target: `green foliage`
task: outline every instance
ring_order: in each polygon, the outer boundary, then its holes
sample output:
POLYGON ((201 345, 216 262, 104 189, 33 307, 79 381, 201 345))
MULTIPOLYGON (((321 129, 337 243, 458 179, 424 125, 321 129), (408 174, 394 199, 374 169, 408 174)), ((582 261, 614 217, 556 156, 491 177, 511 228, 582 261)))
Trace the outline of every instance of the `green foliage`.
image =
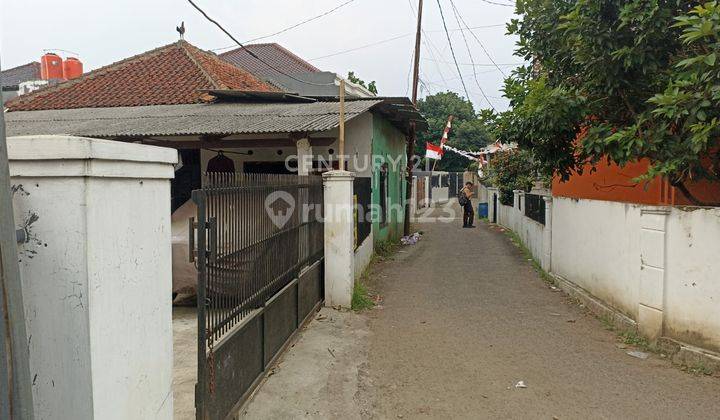
POLYGON ((389 258, 395 253, 399 246, 399 242, 387 240, 383 240, 385 241, 380 241, 374 245, 374 257, 380 260, 384 260, 389 258))
POLYGON ((359 281, 354 282, 354 287, 351 302, 351 309, 355 311, 360 311, 373 308, 374 307, 374 303, 371 297, 367 288, 364 284, 359 281))
MULTIPOLYGON (((426 141, 438 145, 449 116, 453 116, 453 128, 450 133, 448 144, 458 149, 471 151, 478 150, 491 142, 491 137, 484 120, 477 116, 471 101, 465 99, 453 92, 441 92, 427 97, 418 101, 418 106, 423 115, 427 118, 430 129, 426 132, 419 133, 415 152, 417 156, 424 156, 426 141)), ((447 152, 437 164, 436 169, 440 170, 457 172, 466 170, 473 162, 452 152, 447 152)))
POLYGON ((666 177, 688 195, 683 183, 700 178, 720 181, 720 62, 720 8, 717 1, 704 2, 677 0, 517 0, 517 13, 523 17, 508 24, 509 33, 519 37, 516 54, 534 63, 516 71, 506 81, 504 91, 513 108, 505 113, 486 115, 486 119, 493 122, 493 134, 532 149, 542 171, 567 178, 575 171, 580 172, 585 163, 596 163, 605 158, 620 165, 646 158, 650 163, 650 169, 641 179, 648 180, 658 176, 666 177), (576 140, 579 132, 585 133, 580 142, 576 140))
POLYGON ((354 72, 349 70, 347 78, 350 82, 357 84, 366 88, 371 92, 374 94, 378 93, 377 87, 375 81, 372 81, 368 84, 363 80, 356 76, 354 72))
POLYGON ((492 158, 488 169, 487 180, 494 186, 499 189, 501 203, 507 205, 513 205, 514 197, 513 190, 519 190, 530 191, 537 177, 537 172, 531 151, 519 149, 496 153, 492 158))

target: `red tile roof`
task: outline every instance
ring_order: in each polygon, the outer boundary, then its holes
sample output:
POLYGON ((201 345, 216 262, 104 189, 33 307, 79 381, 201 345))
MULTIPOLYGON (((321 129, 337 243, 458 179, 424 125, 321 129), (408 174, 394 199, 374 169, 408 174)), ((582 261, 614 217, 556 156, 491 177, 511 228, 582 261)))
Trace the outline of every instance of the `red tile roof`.
POLYGON ((272 66, 285 73, 292 74, 312 72, 320 72, 321 70, 294 54, 277 43, 247 44, 244 49, 240 48, 236 49, 220 54, 219 57, 235 65, 245 69, 252 73, 261 77, 272 77, 276 72, 249 54, 248 50, 272 66))
POLYGON ((200 90, 217 89, 229 89, 247 91, 277 91, 276 88, 260 80, 246 71, 221 60, 215 55, 201 50, 184 41, 180 41, 169 45, 134 56, 88 73, 79 78, 15 98, 6 104, 10 111, 135 106, 197 103, 210 98, 200 90))

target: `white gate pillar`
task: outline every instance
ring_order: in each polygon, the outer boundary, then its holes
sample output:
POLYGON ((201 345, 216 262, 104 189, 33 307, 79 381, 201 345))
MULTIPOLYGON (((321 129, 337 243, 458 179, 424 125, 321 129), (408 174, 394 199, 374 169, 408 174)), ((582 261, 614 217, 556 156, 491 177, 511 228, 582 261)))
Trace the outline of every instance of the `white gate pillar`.
POLYGON ((324 247, 325 259, 324 263, 325 271, 325 306, 339 306, 350 309, 354 284, 354 265, 355 261, 354 248, 354 224, 353 183, 355 175, 351 172, 338 170, 324 173, 324 247))
POLYGON ((17 246, 28 329, 28 344, 35 414, 36 419, 173 419, 172 377, 173 361, 172 341, 170 183, 177 158, 177 150, 151 146, 67 136, 30 136, 8 138, 10 176, 15 192, 13 201, 16 224, 25 231, 26 242, 17 246))
POLYGON ((541 263, 542 268, 547 272, 551 272, 552 264, 552 209, 553 201, 552 196, 542 196, 545 203, 545 224, 543 232, 543 252, 544 254, 541 263))
POLYGON ((313 163, 312 147, 308 138, 301 138, 296 142, 297 154, 298 175, 304 176, 309 174, 312 169, 313 163))

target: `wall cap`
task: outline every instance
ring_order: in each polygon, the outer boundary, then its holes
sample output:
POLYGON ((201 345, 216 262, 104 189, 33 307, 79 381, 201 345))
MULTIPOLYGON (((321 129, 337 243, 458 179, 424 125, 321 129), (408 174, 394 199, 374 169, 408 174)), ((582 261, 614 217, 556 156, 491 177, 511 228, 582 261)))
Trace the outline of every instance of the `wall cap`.
POLYGON ((342 170, 332 170, 334 171, 329 171, 322 174, 322 178, 326 181, 333 181, 352 180, 355 178, 355 174, 356 173, 342 170))
POLYGON ((114 141, 82 137, 58 135, 39 135, 37 136, 16 136, 7 138, 8 156, 8 161, 43 161, 66 160, 103 160, 174 164, 178 162, 177 150, 171 148, 114 141))

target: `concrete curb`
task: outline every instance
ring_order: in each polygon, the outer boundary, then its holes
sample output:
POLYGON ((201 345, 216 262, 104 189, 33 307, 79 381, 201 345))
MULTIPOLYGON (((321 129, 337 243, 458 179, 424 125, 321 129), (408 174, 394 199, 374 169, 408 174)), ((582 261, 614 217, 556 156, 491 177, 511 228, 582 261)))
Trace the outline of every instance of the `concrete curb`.
POLYGON ((637 331, 637 325, 636 321, 608 305, 579 286, 560 276, 552 273, 550 275, 554 278, 559 288, 572 297, 577 299, 582 303, 596 316, 605 318, 611 321, 612 325, 617 329, 624 331, 637 331))
MULTIPOLYGON (((638 331, 636 321, 600 300, 579 286, 556 274, 550 274, 555 280, 558 287, 570 296, 578 300, 590 310, 594 315, 608 319, 616 329, 623 331, 638 331)), ((681 366, 702 366, 712 372, 720 372, 720 354, 684 343, 668 337, 660 337, 656 343, 659 350, 669 356, 673 364, 681 366)))

